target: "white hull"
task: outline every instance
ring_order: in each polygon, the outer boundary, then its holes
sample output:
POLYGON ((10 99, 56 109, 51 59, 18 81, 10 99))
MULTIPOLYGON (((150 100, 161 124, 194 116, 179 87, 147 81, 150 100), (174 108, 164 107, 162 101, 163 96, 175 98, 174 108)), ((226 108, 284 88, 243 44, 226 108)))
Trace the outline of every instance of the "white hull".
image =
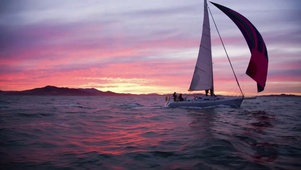
POLYGON ((244 98, 242 97, 231 97, 227 98, 215 97, 204 97, 206 98, 201 98, 188 100, 182 101, 174 101, 171 99, 167 101, 166 100, 165 107, 210 107, 214 106, 223 105, 237 108, 238 106, 239 108, 244 98))
MULTIPOLYGON (((207 0, 204 0, 204 15, 201 42, 199 47, 199 51, 190 86, 188 91, 200 91, 205 90, 207 95, 209 89, 212 96, 204 96, 187 100, 181 101, 175 101, 167 96, 165 106, 168 107, 212 107, 220 105, 224 105, 232 107, 239 107, 244 99, 244 97, 218 97, 214 96, 214 85, 212 59, 212 49, 211 40, 210 25, 208 9, 207 0)), ((249 20, 237 12, 233 10, 218 4, 210 2, 226 14, 238 27, 241 31, 249 47, 251 53, 251 57, 246 73, 248 75, 257 82, 257 91, 259 92, 263 91, 265 86, 267 74, 268 64, 268 54, 267 49, 261 35, 258 31, 249 20)), ((242 90, 240 86, 229 57, 227 53, 224 45, 222 41, 221 41, 225 51, 233 73, 238 86, 242 96, 244 96, 242 90)), ((179 99, 183 100, 182 97, 179 96, 179 99)), ((173 97, 177 99, 177 95, 173 97)), ((218 34, 221 40, 219 32, 218 34)), ((176 95, 176 92, 173 94, 176 95)))

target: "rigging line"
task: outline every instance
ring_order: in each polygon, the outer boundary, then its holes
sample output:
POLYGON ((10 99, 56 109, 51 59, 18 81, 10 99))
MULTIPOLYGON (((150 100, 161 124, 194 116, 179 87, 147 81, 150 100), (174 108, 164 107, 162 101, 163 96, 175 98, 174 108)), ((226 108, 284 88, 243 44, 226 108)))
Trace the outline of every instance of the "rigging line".
POLYGON ((227 58, 229 62, 233 73, 235 78, 240 91, 243 97, 244 97, 244 94, 242 90, 236 75, 230 59, 228 54, 226 48, 222 39, 216 23, 214 19, 210 9, 208 5, 208 9, 210 13, 212 19, 218 34, 223 47, 226 54, 227 58))

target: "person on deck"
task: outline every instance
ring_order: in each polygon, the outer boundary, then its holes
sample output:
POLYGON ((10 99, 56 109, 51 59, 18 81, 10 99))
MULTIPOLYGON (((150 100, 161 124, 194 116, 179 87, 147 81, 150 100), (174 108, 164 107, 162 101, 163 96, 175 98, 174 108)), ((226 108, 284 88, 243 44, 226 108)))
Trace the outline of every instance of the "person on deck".
POLYGON ((214 89, 210 89, 210 94, 211 96, 215 96, 213 90, 214 89))
POLYGON ((180 94, 179 97, 179 101, 184 101, 184 97, 183 99, 182 94, 180 94))
POLYGON ((206 96, 208 96, 209 90, 207 89, 205 90, 206 96))
POLYGON ((175 91, 173 94, 174 101, 177 101, 177 96, 175 91))
POLYGON ((205 91, 207 97, 209 92, 210 94, 210 96, 215 96, 213 90, 214 89, 206 89, 205 91))

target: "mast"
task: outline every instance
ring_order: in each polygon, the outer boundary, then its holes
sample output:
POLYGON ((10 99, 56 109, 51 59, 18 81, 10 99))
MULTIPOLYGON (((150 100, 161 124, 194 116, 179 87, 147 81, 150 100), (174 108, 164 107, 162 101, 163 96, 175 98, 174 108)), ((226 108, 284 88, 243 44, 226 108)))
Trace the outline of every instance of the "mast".
POLYGON ((214 85, 213 80, 213 72, 212 61, 211 42, 211 38, 210 27, 208 11, 207 1, 205 0, 204 1, 204 12, 203 27, 201 40, 199 50, 198 57, 196 63, 195 68, 190 86, 189 91, 205 90, 209 90, 209 89, 213 90, 214 85))

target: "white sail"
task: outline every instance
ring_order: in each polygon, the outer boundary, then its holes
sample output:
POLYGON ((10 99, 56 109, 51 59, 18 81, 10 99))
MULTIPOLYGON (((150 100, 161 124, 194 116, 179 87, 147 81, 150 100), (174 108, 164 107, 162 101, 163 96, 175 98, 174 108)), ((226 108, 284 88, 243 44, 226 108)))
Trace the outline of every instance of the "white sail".
POLYGON ((213 71, 212 62, 211 43, 210 26, 208 12, 207 2, 208 1, 204 0, 204 14, 203 27, 201 41, 197 60, 192 80, 190 86, 189 91, 195 91, 200 90, 213 89, 213 71))
MULTIPOLYGON (((174 96, 172 101, 170 97, 166 97, 165 107, 210 107, 220 105, 226 105, 232 107, 239 107, 244 99, 244 96, 227 53, 221 37, 220 38, 225 51, 233 73, 237 82, 237 84, 241 92, 242 96, 236 97, 228 97, 218 96, 214 95, 213 72, 212 61, 211 44, 210 25, 209 21, 208 8, 206 0, 204 0, 204 14, 203 27, 201 41, 197 60, 189 91, 206 90, 206 95, 197 96, 193 96, 191 99, 187 98, 181 100, 174 96), (210 96, 207 95, 208 90, 210 90, 210 96)), ((247 41, 252 56, 247 70, 247 74, 253 79, 257 82, 258 92, 264 90, 267 75, 268 63, 268 53, 265 44, 261 35, 251 22, 243 16, 235 11, 221 5, 211 2, 214 5, 225 13, 238 27, 247 41)), ((220 35, 218 31, 219 37, 220 35)))

